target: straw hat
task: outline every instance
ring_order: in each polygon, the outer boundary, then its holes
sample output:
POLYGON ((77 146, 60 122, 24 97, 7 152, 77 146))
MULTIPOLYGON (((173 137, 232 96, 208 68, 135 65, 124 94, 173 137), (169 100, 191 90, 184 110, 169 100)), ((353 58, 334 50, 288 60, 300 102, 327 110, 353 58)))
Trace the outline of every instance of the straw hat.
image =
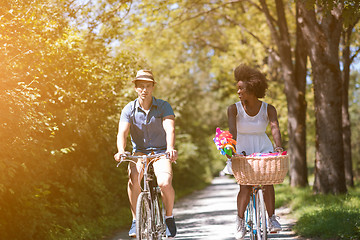
POLYGON ((131 81, 134 82, 138 80, 145 81, 150 81, 156 83, 153 76, 152 72, 149 70, 139 70, 136 75, 136 78, 131 81))

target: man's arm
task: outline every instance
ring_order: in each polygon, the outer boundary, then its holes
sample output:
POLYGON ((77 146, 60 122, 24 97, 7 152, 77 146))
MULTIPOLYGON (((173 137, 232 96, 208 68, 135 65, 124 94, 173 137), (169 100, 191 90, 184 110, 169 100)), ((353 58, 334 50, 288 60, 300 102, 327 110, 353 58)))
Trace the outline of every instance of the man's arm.
POLYGON ((125 153, 125 150, 127 137, 129 133, 130 127, 130 123, 128 122, 123 122, 119 121, 119 124, 117 138, 117 143, 118 153, 115 154, 114 157, 116 161, 120 161, 121 155, 125 153))
POLYGON ((163 126, 166 133, 167 151, 168 152, 170 156, 169 157, 172 162, 176 161, 178 156, 177 152, 174 148, 175 144, 175 117, 174 115, 170 115, 163 118, 163 126))

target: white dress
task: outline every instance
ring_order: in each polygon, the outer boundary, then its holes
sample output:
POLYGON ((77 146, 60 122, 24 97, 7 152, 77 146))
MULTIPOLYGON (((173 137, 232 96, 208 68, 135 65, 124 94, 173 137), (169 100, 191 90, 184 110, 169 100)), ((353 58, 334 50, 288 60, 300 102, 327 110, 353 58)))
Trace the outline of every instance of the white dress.
MULTIPOLYGON (((247 156, 253 153, 268 153, 274 151, 273 146, 269 138, 265 132, 269 122, 268 118, 267 109, 268 104, 263 101, 259 112, 254 116, 249 116, 245 111, 240 101, 235 103, 237 110, 236 122, 237 132, 237 136, 236 153, 241 154, 244 150, 247 156)), ((231 166, 231 161, 228 159, 227 164, 223 170, 226 174, 233 174, 231 166)))

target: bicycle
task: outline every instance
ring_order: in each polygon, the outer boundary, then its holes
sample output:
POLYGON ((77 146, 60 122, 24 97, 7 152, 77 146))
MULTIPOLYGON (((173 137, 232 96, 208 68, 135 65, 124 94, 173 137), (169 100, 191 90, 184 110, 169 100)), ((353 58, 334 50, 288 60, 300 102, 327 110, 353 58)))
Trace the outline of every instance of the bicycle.
MULTIPOLYGON (((165 153, 154 154, 135 156, 129 154, 131 153, 126 153, 122 156, 126 159, 121 160, 117 165, 117 167, 124 161, 133 162, 135 165, 140 158, 143 165, 143 186, 141 186, 141 192, 137 199, 136 212, 136 238, 140 240, 145 239, 155 240, 159 240, 166 236, 165 213, 163 203, 161 197, 161 192, 160 188, 157 183, 155 174, 154 172, 153 163, 163 156, 169 156, 165 153)), ((141 174, 139 174, 139 182, 141 182, 141 174)))
POLYGON ((250 200, 247 206, 246 211, 245 219, 247 230, 250 234, 250 240, 263 240, 267 239, 267 225, 266 208, 263 195, 264 190, 262 185, 252 186, 252 192, 250 195, 250 200))
POLYGON ((267 223, 267 217, 266 206, 264 200, 264 186, 267 185, 279 184, 283 182, 288 170, 288 166, 289 156, 285 153, 285 154, 269 156, 255 156, 236 155, 231 158, 234 176, 240 185, 252 185, 252 191, 250 195, 250 200, 246 209, 245 219, 247 230, 250 234, 250 240, 263 240, 267 239, 268 232, 267 223))

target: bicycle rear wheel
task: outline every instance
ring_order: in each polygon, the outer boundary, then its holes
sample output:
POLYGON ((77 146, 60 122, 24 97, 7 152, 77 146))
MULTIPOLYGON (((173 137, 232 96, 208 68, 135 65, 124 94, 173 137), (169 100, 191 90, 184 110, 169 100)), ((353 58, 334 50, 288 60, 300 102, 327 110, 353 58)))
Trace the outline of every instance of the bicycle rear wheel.
POLYGON ((145 192, 141 192, 137 200, 136 213, 136 235, 137 239, 141 240, 142 239, 152 239, 152 234, 151 217, 151 213, 149 197, 149 193, 145 192))
POLYGON ((263 193, 262 189, 259 189, 256 195, 256 210, 257 230, 257 234, 258 240, 266 240, 267 238, 267 231, 266 212, 265 204, 264 200, 263 193))

